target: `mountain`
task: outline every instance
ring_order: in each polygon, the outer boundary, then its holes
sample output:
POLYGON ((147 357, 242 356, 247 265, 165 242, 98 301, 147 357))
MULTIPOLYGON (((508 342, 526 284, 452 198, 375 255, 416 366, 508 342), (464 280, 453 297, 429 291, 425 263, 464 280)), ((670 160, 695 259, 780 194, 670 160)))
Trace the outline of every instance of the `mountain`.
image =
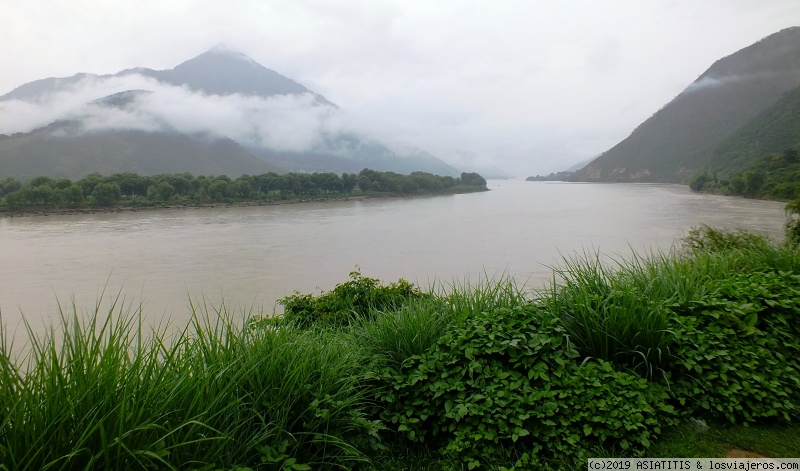
POLYGON ((143 175, 165 173, 224 174, 234 177, 245 173, 286 172, 357 172, 366 167, 376 170, 409 173, 419 170, 444 175, 458 175, 458 170, 429 154, 416 149, 401 151, 393 149, 342 125, 346 118, 341 110, 325 97, 225 46, 216 47, 169 70, 134 68, 107 75, 80 73, 70 77, 42 79, 25 84, 0 97, 0 116, 25 116, 25 121, 0 123, 0 139, 0 177, 30 178, 41 175, 77 179, 93 172, 105 173, 135 172, 143 175))
POLYGON ((800 86, 800 27, 792 27, 771 35, 750 46, 717 61, 673 100, 636 128, 631 135, 577 172, 576 180, 590 181, 686 182, 695 173, 709 169, 713 160, 721 158, 716 149, 740 128, 775 104, 787 93, 800 86))
POLYGON ((58 121, 47 126, 21 135, 0 137, 0 174, 4 177, 12 176, 23 181, 39 176, 63 177, 77 180, 93 172, 105 175, 128 172, 144 175, 168 174, 189 172, 198 175, 225 175, 259 174, 280 170, 275 166, 254 156, 239 144, 232 140, 205 135, 191 135, 154 131, 146 131, 131 129, 117 129, 94 133, 80 133, 73 130, 79 124, 69 121, 58 121))
POLYGON ((14 99, 34 102, 44 96, 66 90, 88 79, 122 78, 137 75, 152 78, 162 83, 178 86, 185 86, 194 91, 223 96, 237 94, 266 97, 277 95, 298 95, 306 93, 313 94, 319 104, 336 106, 320 95, 312 92, 302 85, 278 73, 259 64, 243 54, 223 45, 218 45, 208 51, 167 70, 155 70, 141 67, 124 70, 112 75, 102 75, 79 73, 67 78, 47 78, 25 84, 0 97, 0 101, 14 99))
POLYGON ((749 121, 724 140, 713 150, 708 172, 722 178, 729 178, 732 173, 746 169, 765 154, 779 154, 791 149, 800 150, 800 86, 782 96, 780 100, 753 119, 749 121))

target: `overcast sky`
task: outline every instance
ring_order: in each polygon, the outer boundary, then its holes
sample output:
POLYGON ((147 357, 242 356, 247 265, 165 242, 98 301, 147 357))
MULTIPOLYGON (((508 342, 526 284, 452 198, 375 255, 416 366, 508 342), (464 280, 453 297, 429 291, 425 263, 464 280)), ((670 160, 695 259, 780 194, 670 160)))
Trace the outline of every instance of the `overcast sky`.
POLYGON ((424 149, 454 164, 495 165, 516 177, 548 173, 596 156, 625 138, 638 125, 682 91, 715 61, 786 27, 800 25, 800 1, 794 0, 528 0, 524 1, 370 0, 204 0, 0 0, 0 95, 37 78, 70 76, 78 72, 109 73, 138 66, 167 70, 222 42, 317 92, 338 105, 349 120, 370 135, 424 149))

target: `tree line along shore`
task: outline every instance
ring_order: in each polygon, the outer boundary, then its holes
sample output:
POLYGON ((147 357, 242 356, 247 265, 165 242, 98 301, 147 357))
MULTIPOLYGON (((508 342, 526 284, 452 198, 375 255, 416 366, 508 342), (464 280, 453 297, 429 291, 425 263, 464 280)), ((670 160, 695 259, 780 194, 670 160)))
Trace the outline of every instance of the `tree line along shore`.
POLYGON ((302 173, 245 175, 235 178, 224 176, 194 176, 188 173, 143 176, 133 173, 123 173, 106 176, 94 173, 76 181, 65 178, 37 177, 23 182, 11 177, 0 181, 0 215, 29 214, 59 212, 82 212, 192 206, 274 204, 286 202, 315 201, 367 196, 402 196, 463 193, 488 190, 485 179, 476 173, 463 172, 459 177, 433 175, 425 172, 414 172, 409 175, 365 169, 358 173, 302 173))

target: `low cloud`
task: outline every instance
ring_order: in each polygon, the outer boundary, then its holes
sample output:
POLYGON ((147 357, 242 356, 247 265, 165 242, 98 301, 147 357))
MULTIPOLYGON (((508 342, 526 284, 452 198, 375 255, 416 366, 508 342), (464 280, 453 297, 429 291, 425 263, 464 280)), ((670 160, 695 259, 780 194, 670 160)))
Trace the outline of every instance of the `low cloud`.
POLYGON ((177 86, 167 85, 136 73, 120 77, 102 77, 90 76, 61 91, 39 97, 36 101, 9 100, 0 102, 0 133, 28 132, 58 120, 78 120, 81 124, 81 132, 93 132, 111 129, 134 129, 148 131, 174 131, 182 133, 203 133, 230 138, 242 144, 265 147, 270 149, 301 152, 316 149, 323 145, 325 138, 347 130, 342 113, 334 107, 317 104, 313 94, 285 95, 266 97, 238 95, 208 95, 177 86), (114 94, 131 90, 150 92, 133 94, 129 102, 113 104, 98 100, 114 94))
POLYGON ((717 77, 708 76, 700 78, 688 86, 685 91, 688 92, 692 92, 697 90, 726 85, 731 83, 740 82, 746 78, 742 76, 732 75, 731 76, 717 77))

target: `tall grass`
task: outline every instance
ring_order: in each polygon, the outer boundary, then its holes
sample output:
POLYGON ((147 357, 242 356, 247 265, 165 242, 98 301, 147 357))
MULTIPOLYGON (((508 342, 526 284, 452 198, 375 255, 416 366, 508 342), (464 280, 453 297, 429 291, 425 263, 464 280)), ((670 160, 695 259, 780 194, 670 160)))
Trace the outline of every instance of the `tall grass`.
POLYGON ((591 256, 585 253, 583 257, 565 258, 562 266, 553 272, 561 281, 554 281, 549 290, 540 292, 538 297, 550 315, 559 319, 569 335, 570 340, 585 358, 597 358, 609 361, 626 368, 630 368, 651 377, 669 361, 670 356, 669 349, 671 338, 668 328, 668 314, 663 303, 643 295, 642 289, 655 290, 655 285, 634 275, 627 267, 634 268, 640 273, 656 270, 656 266, 645 259, 640 259, 632 265, 621 265, 615 269, 601 262, 599 254, 591 256))
POLYGON ((355 331, 355 342, 363 348, 366 356, 366 361, 374 361, 398 371, 405 361, 415 355, 421 355, 434 345, 455 319, 453 313, 442 300, 430 298, 413 301, 394 310, 382 312, 374 316, 374 320, 362 323, 355 331))
POLYGON ((519 286, 513 278, 507 274, 502 274, 498 276, 491 276, 485 273, 476 281, 468 280, 451 282, 432 286, 432 291, 447 302, 456 318, 463 318, 500 308, 509 308, 526 304, 530 301, 528 293, 524 290, 524 286, 519 286))
POLYGON ((585 357, 601 358, 625 368, 630 368, 648 377, 667 370, 672 357, 675 335, 668 326, 678 312, 689 312, 693 306, 712 294, 719 280, 727 279, 736 274, 760 271, 778 271, 795 272, 800 270, 800 252, 793 246, 775 244, 760 236, 748 233, 722 231, 705 226, 691 230, 680 248, 667 252, 656 252, 603 262, 599 253, 584 252, 581 256, 563 257, 561 266, 553 268, 554 280, 549 288, 538 293, 537 297, 555 317, 560 319, 570 335, 571 340, 585 357))
POLYGON ((355 353, 340 339, 323 332, 250 328, 247 322, 236 322, 226 309, 193 308, 193 321, 185 330, 171 335, 166 328, 144 334, 140 310, 133 311, 115 303, 107 313, 96 310, 86 319, 75 310, 61 313, 60 332, 54 329, 42 337, 29 330, 31 344, 23 374, 12 361, 6 344, 0 354, 0 470, 134 469, 228 469, 234 466, 256 466, 279 469, 287 465, 346 466, 367 460, 361 450, 377 426, 365 418, 363 395, 354 372, 355 353))

